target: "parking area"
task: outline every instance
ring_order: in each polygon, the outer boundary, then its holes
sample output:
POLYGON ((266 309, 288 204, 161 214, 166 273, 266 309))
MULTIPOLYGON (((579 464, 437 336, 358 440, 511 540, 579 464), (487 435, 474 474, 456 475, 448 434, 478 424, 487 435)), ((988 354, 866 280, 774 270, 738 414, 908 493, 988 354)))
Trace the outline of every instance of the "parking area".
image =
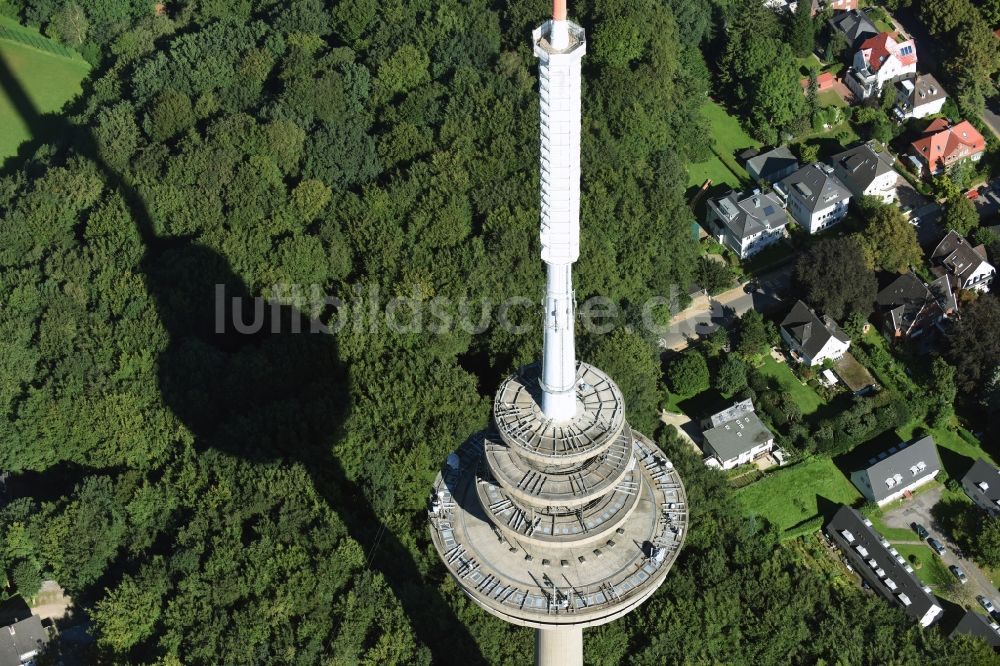
MULTIPOLYGON (((910 529, 914 522, 926 527, 930 535, 946 547, 947 552, 939 557, 947 567, 956 565, 963 570, 968 578, 968 582, 961 586, 955 579, 956 597, 970 607, 979 607, 975 597, 981 594, 997 602, 1000 595, 973 560, 963 556, 958 547, 940 528, 932 516, 931 509, 940 501, 943 489, 939 487, 918 494, 900 507, 887 512, 883 516, 884 523, 889 527, 910 529)), ((919 538, 914 532, 913 542, 919 542, 919 538)))

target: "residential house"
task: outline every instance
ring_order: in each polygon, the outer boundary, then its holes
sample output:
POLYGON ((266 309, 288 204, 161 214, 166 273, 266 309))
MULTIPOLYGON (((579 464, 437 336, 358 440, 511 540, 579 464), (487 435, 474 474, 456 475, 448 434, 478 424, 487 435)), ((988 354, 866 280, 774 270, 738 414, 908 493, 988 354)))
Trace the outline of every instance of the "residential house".
POLYGON ((912 78, 916 76, 917 58, 915 44, 912 39, 897 41, 898 34, 890 32, 882 32, 863 41, 855 52, 852 65, 844 77, 845 83, 854 94, 856 99, 861 100, 880 95, 885 86, 905 78, 912 78))
POLYGON ((938 81, 930 74, 919 74, 913 79, 904 79, 896 82, 896 104, 894 110, 896 117, 900 120, 911 118, 921 118, 940 113, 947 98, 947 93, 938 81))
POLYGON ((870 196, 877 197, 885 203, 891 203, 897 199, 896 186, 900 177, 893 167, 892 159, 886 151, 878 151, 873 144, 863 144, 833 156, 831 160, 836 176, 843 182, 855 197, 870 196))
POLYGON ((731 421, 744 414, 753 413, 755 409, 751 399, 746 399, 735 403, 731 406, 702 420, 701 423, 701 428, 705 430, 719 426, 727 422, 731 421))
POLYGON ((707 465, 728 470, 739 465, 749 463, 774 449, 774 436, 754 413, 751 401, 744 401, 712 417, 713 422, 718 421, 718 425, 703 431, 703 449, 707 465), (748 402, 750 409, 745 410, 748 402), (728 415, 732 418, 724 420, 728 415))
POLYGON ((725 196, 707 201, 706 225, 715 238, 743 259, 753 255, 784 237, 788 219, 784 209, 784 204, 776 195, 755 190, 749 194, 740 194, 732 190, 725 196))
POLYGON ((932 595, 928 587, 919 582, 907 561, 886 539, 873 528, 872 522, 850 506, 841 506, 825 527, 826 534, 839 549, 850 566, 878 595, 895 604, 923 627, 928 627, 943 614, 943 609, 932 595))
POLYGON ((939 277, 946 276, 950 279, 953 290, 963 289, 983 292, 988 291, 996 272, 996 268, 988 262, 984 245, 973 247, 966 239, 952 229, 940 242, 931 255, 932 272, 939 277))
POLYGON ((957 303, 949 280, 945 277, 939 278, 928 285, 911 271, 900 276, 879 292, 876 297, 876 314, 881 323, 882 331, 889 340, 915 340, 919 338, 925 338, 939 329, 945 318, 953 315, 957 310, 957 303))
POLYGON ((25 666, 34 664, 34 659, 49 638, 38 615, 31 615, 26 618, 0 629, 0 666, 25 666))
POLYGON ((814 15, 822 9, 828 7, 835 11, 840 11, 857 10, 859 6, 859 0, 812 0, 812 14, 814 15))
POLYGON ((895 446, 868 460, 868 466, 851 474, 851 481, 865 497, 881 506, 905 496, 917 488, 933 480, 942 467, 936 445, 931 435, 895 446))
POLYGON ((751 180, 772 183, 776 182, 792 174, 800 168, 798 160, 786 146, 780 146, 769 151, 757 154, 746 160, 745 167, 751 180))
POLYGON ((864 41, 879 34, 879 30, 875 26, 868 18, 866 14, 856 9, 848 11, 838 12, 829 21, 829 25, 835 35, 839 34, 843 36, 853 53, 864 41))
POLYGON ((832 167, 821 163, 816 163, 802 168, 775 185, 775 190, 786 199, 788 212, 811 235, 840 222, 846 215, 851 194, 847 188, 835 175, 832 167))
POLYGON ((978 506, 992 515, 1000 515, 1000 471, 981 458, 975 462, 962 479, 962 487, 971 500, 978 506))
POLYGON ((964 160, 979 161, 985 150, 985 139, 967 120, 952 126, 947 119, 940 118, 931 122, 922 136, 910 145, 911 160, 917 168, 919 173, 927 172, 933 175, 938 175, 964 160))
POLYGON ((788 345, 793 355, 797 357, 806 365, 813 366, 821 364, 828 359, 835 360, 840 359, 850 346, 850 339, 840 328, 833 319, 828 316, 821 318, 799 299, 780 325, 780 333, 782 338, 788 345))
POLYGON ((995 649, 1000 648, 1000 624, 989 618, 973 610, 967 610, 948 638, 954 639, 958 635, 967 635, 979 638, 995 649))

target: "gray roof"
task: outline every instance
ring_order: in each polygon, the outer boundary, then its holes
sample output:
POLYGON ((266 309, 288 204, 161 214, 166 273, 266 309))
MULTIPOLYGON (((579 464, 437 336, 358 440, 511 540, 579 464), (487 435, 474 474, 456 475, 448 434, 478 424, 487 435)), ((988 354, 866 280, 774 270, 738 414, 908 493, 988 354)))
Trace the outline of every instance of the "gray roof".
POLYGON ((900 606, 905 613, 918 621, 925 617, 933 605, 942 608, 908 568, 905 559, 889 550, 889 544, 858 511, 847 506, 842 506, 826 525, 826 532, 843 553, 857 573, 868 582, 872 589, 885 598, 900 606), (904 595, 911 602, 906 606, 900 595, 904 595), (874 568, 868 563, 872 559, 877 564, 874 568), (886 582, 891 580, 894 586, 893 590, 886 582), (859 552, 858 547, 862 548, 864 553, 859 552))
POLYGON ((926 436, 920 439, 897 445, 869 460, 867 468, 861 470, 861 474, 866 474, 876 501, 881 501, 898 491, 898 485, 907 486, 918 480, 935 475, 942 467, 935 442, 931 436, 926 436), (889 478, 896 478, 897 482, 892 488, 886 484, 889 478), (916 469, 919 463, 924 463, 924 469, 916 469))
POLYGON ((977 271, 982 264, 988 262, 983 246, 974 247, 962 236, 954 230, 950 230, 937 246, 931 256, 931 262, 937 264, 960 279, 960 285, 964 285, 969 278, 977 271))
POLYGON ((877 178, 894 170, 885 153, 878 152, 867 144, 862 144, 833 156, 831 160, 837 169, 838 177, 856 194, 860 194, 877 178))
POLYGON ((963 486, 972 486, 987 502, 995 504, 1000 503, 1000 471, 981 458, 975 462, 962 479, 963 486), (982 489, 981 483, 986 484, 986 490, 982 489))
POLYGON ((773 435, 753 412, 741 414, 737 418, 703 432, 706 445, 722 462, 735 458, 761 444, 773 440, 773 435))
POLYGON ((704 421, 709 425, 704 426, 710 428, 715 427, 732 420, 745 413, 750 413, 754 412, 754 406, 751 399, 747 399, 735 403, 730 407, 715 414, 704 421))
POLYGON ((897 88, 908 92, 910 107, 914 108, 928 104, 947 98, 947 94, 945 90, 932 74, 918 74, 913 80, 905 79, 896 83, 897 88))
POLYGON ((755 234, 782 228, 787 224, 787 218, 782 201, 772 193, 763 193, 756 190, 749 194, 739 194, 733 190, 723 197, 709 200, 708 206, 736 238, 743 239, 755 234))
POLYGON ((877 294, 876 303, 891 322, 893 329, 906 334, 916 325, 921 326, 924 320, 933 324, 948 311, 956 309, 954 295, 946 278, 941 278, 928 285, 911 271, 897 278, 877 294))
POLYGON ((47 639, 47 635, 37 614, 6 627, 0 628, 0 666, 21 666, 22 662, 21 656, 31 654, 41 649, 47 639))
POLYGON ((780 181, 780 187, 790 197, 794 197, 810 211, 820 210, 828 207, 834 203, 851 197, 851 193, 845 185, 834 175, 832 167, 821 163, 816 163, 802 168, 793 174, 780 181))
POLYGON ((990 646, 995 648, 1000 647, 1000 633, 998 633, 998 626, 995 622, 972 610, 968 610, 949 636, 951 639, 963 634, 977 637, 986 642, 990 646))
POLYGON ((748 172, 753 171, 762 179, 769 182, 774 180, 773 176, 784 172, 790 169, 799 169, 799 162, 787 146, 780 146, 769 151, 754 156, 746 161, 746 168, 748 172))
POLYGON ((844 333, 832 318, 825 316, 821 319, 803 302, 799 300, 795 304, 787 316, 781 323, 781 327, 791 336, 806 355, 811 359, 817 355, 832 337, 844 342, 849 341, 849 337, 844 333))
POLYGON ((833 29, 845 35, 852 49, 856 49, 862 42, 870 37, 878 35, 880 31, 871 23, 863 12, 856 10, 836 13, 830 20, 829 24, 833 29))

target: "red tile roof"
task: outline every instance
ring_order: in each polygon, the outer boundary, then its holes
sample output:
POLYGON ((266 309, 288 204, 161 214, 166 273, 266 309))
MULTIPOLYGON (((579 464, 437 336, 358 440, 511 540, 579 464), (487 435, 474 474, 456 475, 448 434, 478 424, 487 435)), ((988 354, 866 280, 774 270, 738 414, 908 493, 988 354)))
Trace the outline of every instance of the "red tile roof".
MULTIPOLYGON (((836 79, 834 75, 830 72, 823 72, 817 76, 818 93, 832 88, 836 79)), ((808 91, 809 81, 809 76, 800 80, 800 84, 804 91, 808 91)))
POLYGON ((890 32, 883 32, 864 41, 860 46, 860 50, 865 53, 871 71, 877 72, 890 56, 895 56, 904 66, 915 64, 917 60, 915 45, 912 39, 899 42, 896 41, 898 34, 890 32))
POLYGON ((937 119, 930 124, 925 132, 924 136, 911 144, 912 151, 930 166, 931 170, 935 170, 940 166, 949 166, 957 160, 983 152, 985 145, 985 141, 982 135, 967 121, 963 121, 952 127, 943 119, 937 119))

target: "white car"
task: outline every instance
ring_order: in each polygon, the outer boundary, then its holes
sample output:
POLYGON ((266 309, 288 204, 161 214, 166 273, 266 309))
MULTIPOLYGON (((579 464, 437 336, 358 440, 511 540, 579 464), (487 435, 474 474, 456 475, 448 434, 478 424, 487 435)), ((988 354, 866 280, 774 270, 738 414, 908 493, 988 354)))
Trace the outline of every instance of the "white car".
POLYGON ((976 596, 978 601, 985 610, 992 615, 992 614, 996 612, 996 608, 995 607, 991 600, 983 595, 976 596))

